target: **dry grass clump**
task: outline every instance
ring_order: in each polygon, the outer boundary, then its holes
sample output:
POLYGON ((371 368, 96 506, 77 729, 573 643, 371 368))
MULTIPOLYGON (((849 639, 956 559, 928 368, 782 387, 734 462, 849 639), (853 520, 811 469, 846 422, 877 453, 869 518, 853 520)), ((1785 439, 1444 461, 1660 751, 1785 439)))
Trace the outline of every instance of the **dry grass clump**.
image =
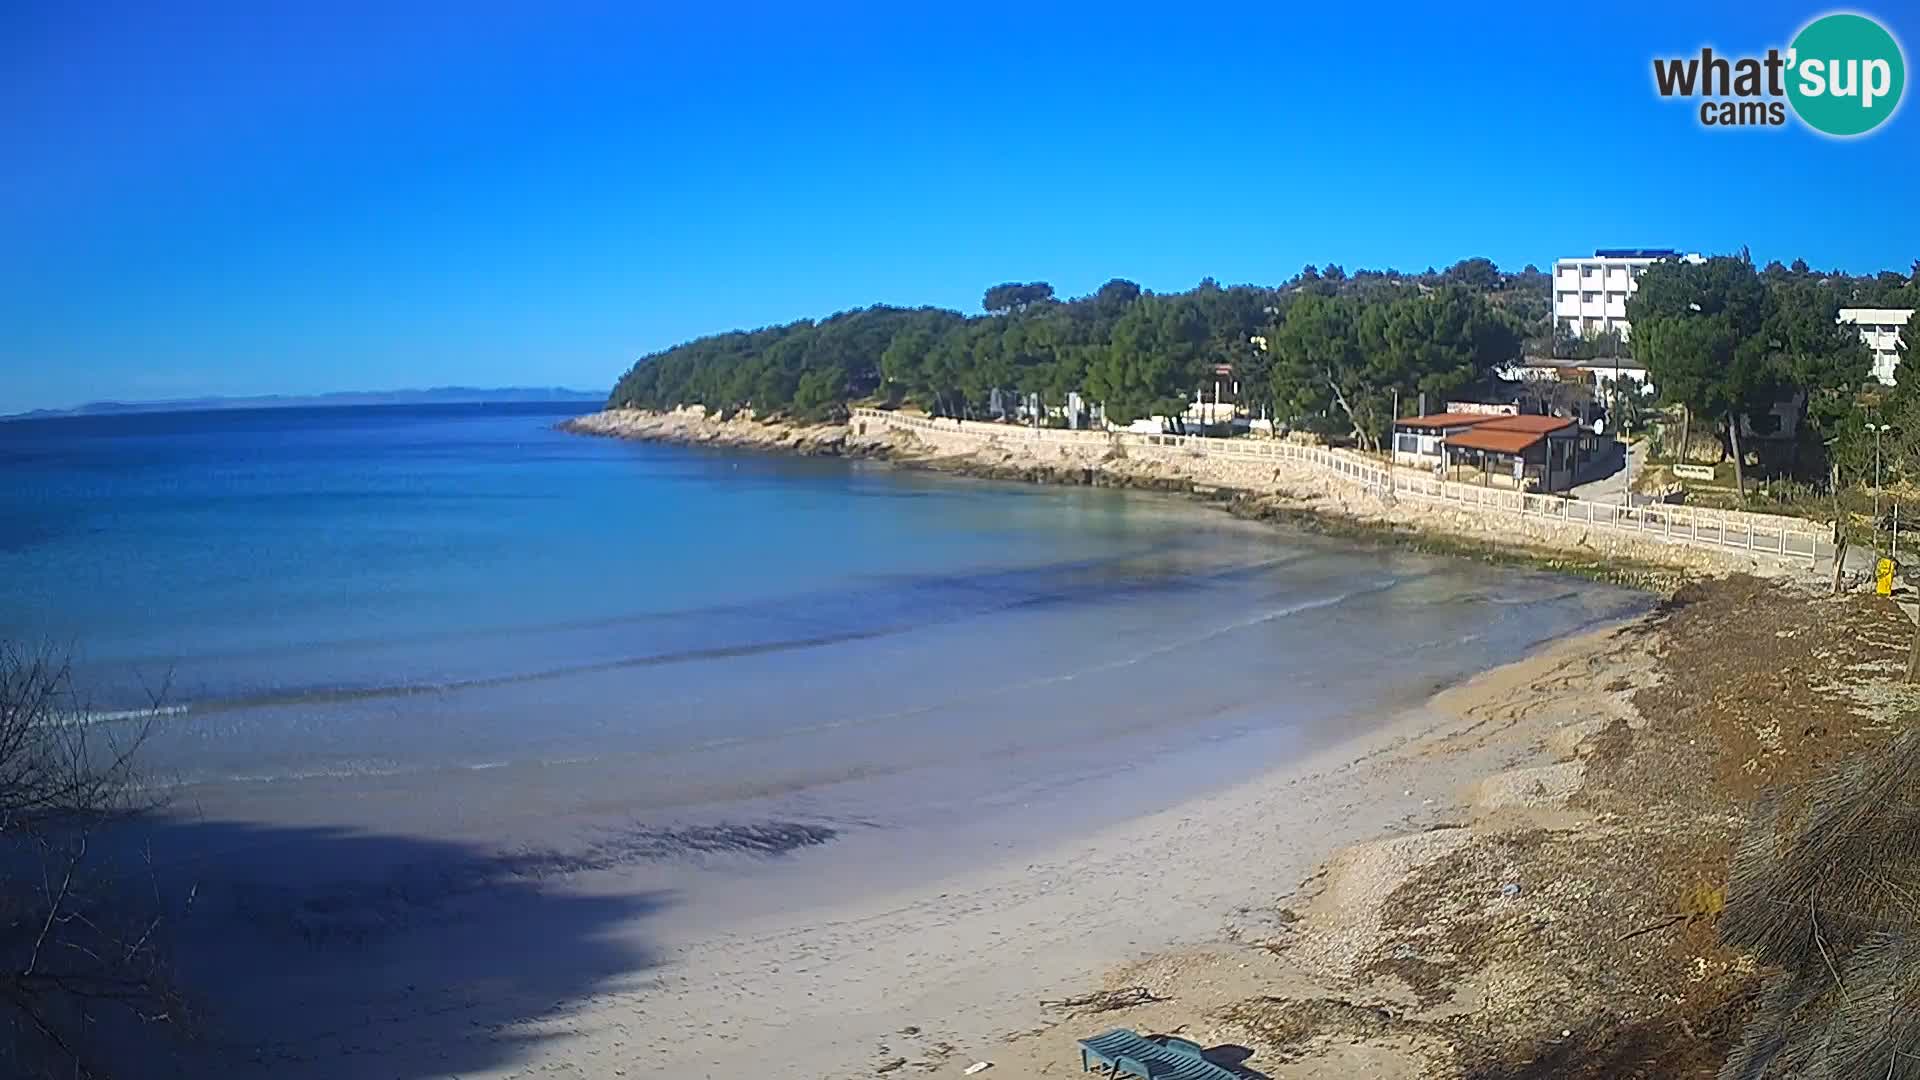
POLYGON ((1839 1078, 1876 1077, 1920 1079, 1920 730, 1900 735, 1882 752, 1864 757, 1812 786, 1796 806, 1778 802, 1757 823, 1735 856, 1721 933, 1724 942, 1751 951, 1763 965, 1779 970, 1768 980, 1742 1039, 1721 1074, 1724 1080, 1769 1080, 1780 1077, 1839 1078))
POLYGON ((112 1075, 110 1045, 143 1028, 178 1026, 185 1005, 171 983, 162 944, 162 905, 147 887, 91 852, 88 844, 102 827, 150 806, 142 801, 132 764, 145 727, 125 729, 94 723, 74 692, 64 656, 0 641, 0 1076, 93 1079, 112 1075))

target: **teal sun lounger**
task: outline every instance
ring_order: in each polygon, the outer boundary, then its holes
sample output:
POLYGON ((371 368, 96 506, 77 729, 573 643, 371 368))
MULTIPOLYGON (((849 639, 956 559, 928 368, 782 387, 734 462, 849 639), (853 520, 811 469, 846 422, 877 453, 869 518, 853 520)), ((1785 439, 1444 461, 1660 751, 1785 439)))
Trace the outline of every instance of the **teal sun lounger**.
POLYGON ((1167 1035, 1149 1039, 1127 1029, 1114 1029, 1103 1034, 1079 1041, 1084 1071, 1091 1071, 1095 1063, 1109 1066, 1113 1077, 1131 1076, 1152 1080, 1238 1080, 1238 1073, 1205 1059, 1199 1044, 1167 1035))

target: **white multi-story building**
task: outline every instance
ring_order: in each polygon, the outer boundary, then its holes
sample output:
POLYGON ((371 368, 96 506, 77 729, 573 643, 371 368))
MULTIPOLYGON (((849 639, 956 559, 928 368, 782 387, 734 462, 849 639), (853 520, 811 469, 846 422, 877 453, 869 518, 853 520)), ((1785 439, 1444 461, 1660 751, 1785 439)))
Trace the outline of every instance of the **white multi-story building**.
POLYGON ((1874 374, 1881 383, 1892 386, 1895 382, 1895 369, 1900 361, 1898 352, 1902 332, 1913 315, 1912 309, 1843 308, 1838 311, 1838 322, 1857 326, 1861 338, 1872 353, 1874 374))
POLYGON ((1662 260, 1675 259, 1691 262, 1704 261, 1699 254, 1683 255, 1672 249, 1599 249, 1592 257, 1559 259, 1555 263, 1552 286, 1555 324, 1557 331, 1568 336, 1587 337, 1616 329, 1624 339, 1631 331, 1626 316, 1626 303, 1647 267, 1662 260))

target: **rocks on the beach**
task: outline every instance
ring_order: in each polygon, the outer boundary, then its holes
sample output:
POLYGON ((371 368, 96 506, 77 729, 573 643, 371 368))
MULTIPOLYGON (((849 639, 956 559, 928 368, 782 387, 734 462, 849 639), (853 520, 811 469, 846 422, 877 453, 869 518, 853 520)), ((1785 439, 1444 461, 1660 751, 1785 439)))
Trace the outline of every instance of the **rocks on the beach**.
POLYGON ((967 1067, 963 1072, 964 1075, 974 1075, 984 1071, 992 1067, 991 1062, 979 1061, 967 1067))
POLYGON ((1287 951, 1291 959, 1306 969, 1339 980, 1355 979, 1370 961, 1382 937, 1388 899, 1413 873, 1446 857, 1470 842, 1470 829, 1447 827, 1404 836, 1358 844, 1343 849, 1329 861, 1321 891, 1312 899, 1305 932, 1294 939, 1287 951))
POLYGON ((1515 769, 1484 778, 1477 786, 1473 799, 1474 808, 1482 812, 1515 809, 1538 809, 1564 806, 1580 789, 1585 779, 1585 762, 1576 760, 1540 766, 1515 769))
POLYGON ((764 422, 746 414, 722 418, 696 405, 662 413, 628 409, 614 409, 569 419, 557 426, 562 430, 582 434, 683 445, 701 445, 812 456, 874 456, 885 452, 878 444, 850 445, 848 425, 827 423, 805 425, 782 421, 764 422))

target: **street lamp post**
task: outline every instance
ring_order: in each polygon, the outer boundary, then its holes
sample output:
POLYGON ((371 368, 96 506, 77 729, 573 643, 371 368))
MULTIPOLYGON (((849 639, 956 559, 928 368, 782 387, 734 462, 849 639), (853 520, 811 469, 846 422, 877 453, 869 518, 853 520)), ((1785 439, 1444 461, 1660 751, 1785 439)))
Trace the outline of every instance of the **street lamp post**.
POLYGON ((1387 501, 1390 505, 1395 499, 1395 470, 1397 463, 1397 433, 1399 409, 1399 391, 1396 386, 1393 391, 1392 420, 1389 433, 1389 452, 1387 458, 1387 501))
POLYGON ((1878 549, 1879 531, 1881 523, 1881 435, 1891 430, 1890 425, 1882 424, 1867 424, 1868 429, 1874 433, 1875 459, 1874 482, 1874 505, 1873 526, 1876 552, 1878 549))
POLYGON ((1617 329, 1611 333, 1609 345, 1613 363, 1612 401, 1618 426, 1622 455, 1623 506, 1630 511, 1632 507, 1631 486, 1632 482, 1630 436, 1630 431, 1626 421, 1626 411, 1624 407, 1619 359, 1619 338, 1617 329))

